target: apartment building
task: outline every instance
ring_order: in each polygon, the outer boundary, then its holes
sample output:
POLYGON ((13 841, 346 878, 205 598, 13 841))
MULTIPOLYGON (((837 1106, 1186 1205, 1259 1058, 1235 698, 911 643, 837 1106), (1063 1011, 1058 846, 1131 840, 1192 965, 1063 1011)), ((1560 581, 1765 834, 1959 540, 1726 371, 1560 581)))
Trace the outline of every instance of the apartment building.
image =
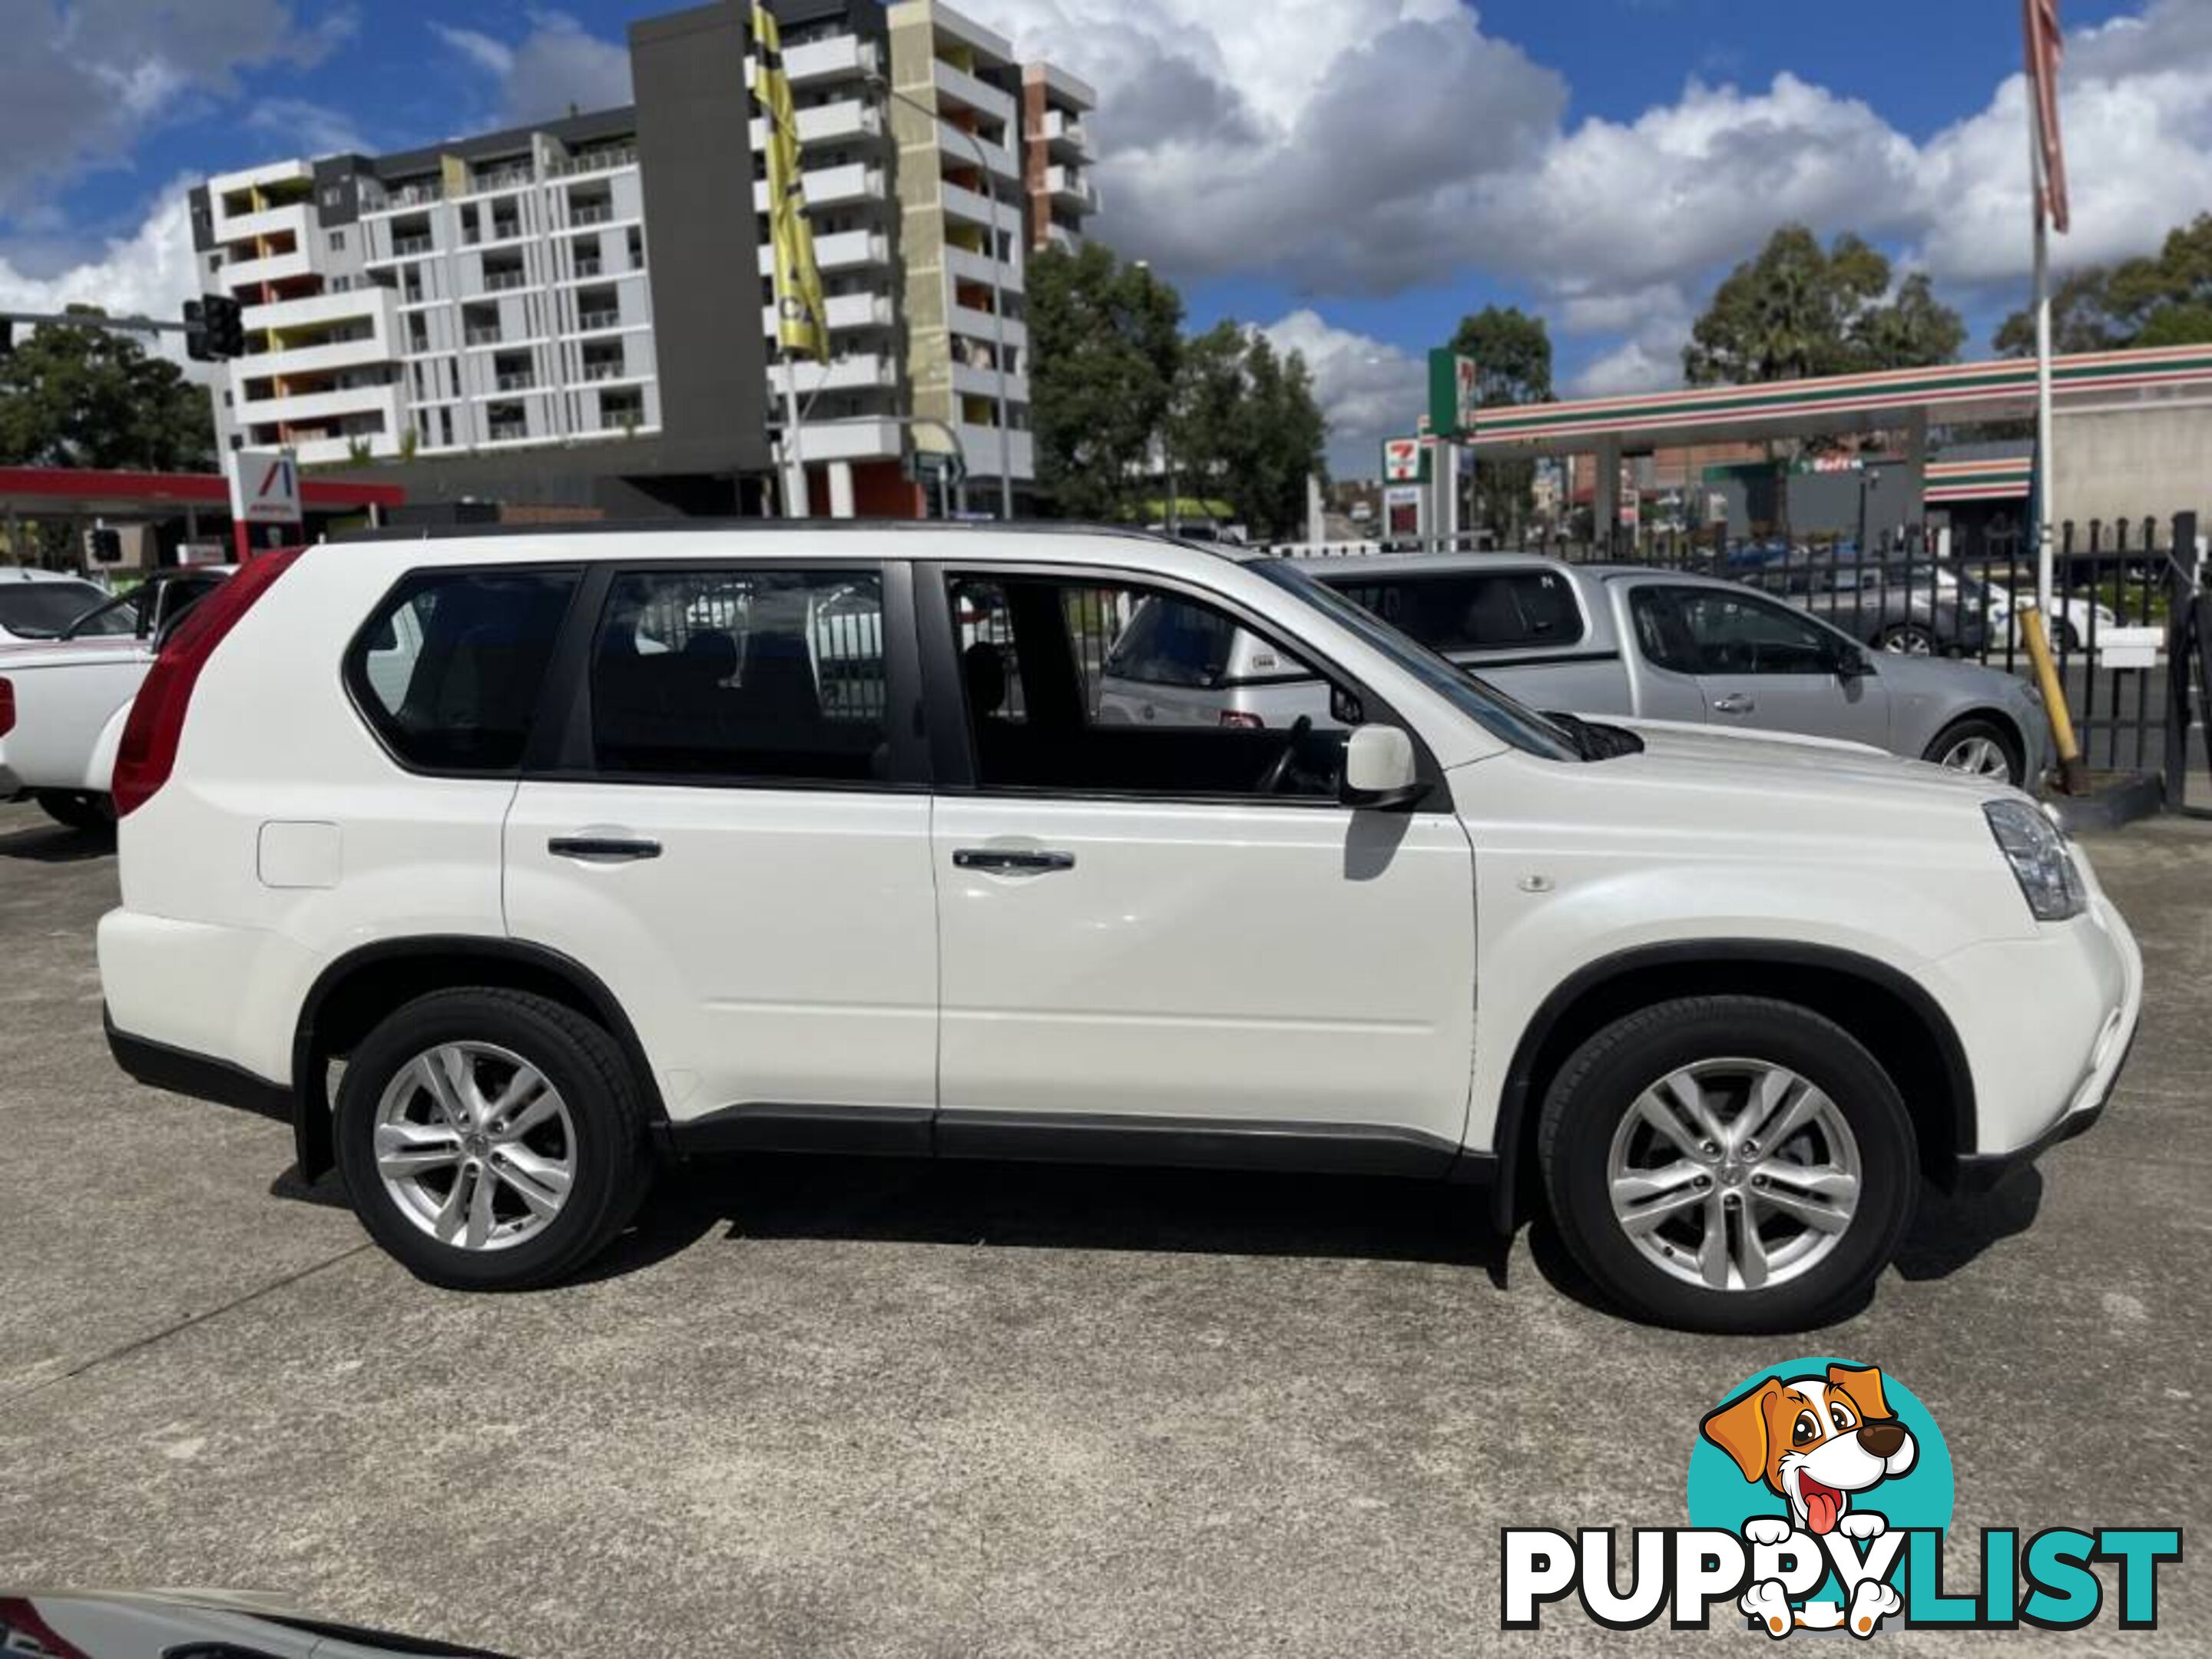
MULTIPOLYGON (((750 4, 717 1, 630 26, 634 105, 394 155, 294 160, 212 179, 193 194, 194 238, 205 284, 240 299, 250 350, 222 377, 218 420, 227 442, 295 444, 304 461, 404 465, 434 490, 559 501, 565 479, 622 477, 662 502, 740 511, 758 506, 784 425, 784 368, 776 356, 762 123, 752 114, 750 4)), ((1033 249, 1078 242, 1097 199, 1087 179, 1089 88, 1052 65, 1019 61, 1008 40, 934 0, 782 0, 775 6, 800 121, 805 185, 829 302, 833 361, 793 368, 813 512, 908 516, 929 510, 911 458, 916 450, 959 451, 976 506, 995 507, 1001 476, 1024 498, 1034 486, 1023 270, 1033 249)))

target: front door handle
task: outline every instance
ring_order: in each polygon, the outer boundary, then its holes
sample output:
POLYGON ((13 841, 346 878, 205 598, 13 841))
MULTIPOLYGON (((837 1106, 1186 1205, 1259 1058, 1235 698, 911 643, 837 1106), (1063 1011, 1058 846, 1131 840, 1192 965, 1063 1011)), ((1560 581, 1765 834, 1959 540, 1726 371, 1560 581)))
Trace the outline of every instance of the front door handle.
POLYGON ((615 864, 659 859, 663 850, 659 842, 647 838, 591 835, 552 837, 548 842, 548 850, 553 856, 595 864, 615 864))
POLYGON ((1001 873, 1039 873, 1069 871, 1075 867, 1075 856, 1073 853, 1053 851, 1034 851, 986 848, 957 849, 953 854, 953 862, 957 868, 1001 873))
POLYGON ((1717 699, 1713 705, 1714 712, 1725 714, 1739 714, 1753 713, 1755 709, 1755 703, 1749 696, 1741 693, 1732 693, 1717 699))

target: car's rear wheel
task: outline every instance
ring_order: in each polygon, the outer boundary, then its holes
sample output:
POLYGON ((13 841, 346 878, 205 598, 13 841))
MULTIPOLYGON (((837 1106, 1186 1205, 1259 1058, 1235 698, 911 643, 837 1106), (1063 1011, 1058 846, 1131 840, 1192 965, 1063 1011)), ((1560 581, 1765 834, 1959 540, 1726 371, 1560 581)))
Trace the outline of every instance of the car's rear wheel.
POLYGON ((652 1171, 645 1111, 625 1057, 604 1029, 568 1008, 537 996, 498 988, 436 992, 404 1006, 377 1027, 348 1060, 337 1107, 336 1156, 356 1212, 376 1241, 422 1279, 456 1289, 517 1290, 552 1283, 580 1267, 626 1226, 644 1195, 652 1171))
POLYGON ((1957 720, 1940 732, 1923 752, 1923 758, 1943 768, 2020 785, 2024 781, 2025 764, 2018 740, 2012 732, 1990 720, 1974 717, 1957 720))
POLYGON ((116 818, 112 798, 106 793, 88 791, 40 790, 33 796, 43 811, 56 822, 67 828, 89 835, 106 836, 114 833, 116 818))
POLYGON ((1885 653, 1917 656, 1935 655, 1937 647, 1934 633, 1924 626, 1916 623, 1899 623, 1883 629, 1877 639, 1878 647, 1885 653))
POLYGON ((1742 995, 1687 998, 1646 1008, 1601 1029, 1570 1056, 1548 1091, 1539 1127, 1539 1159, 1561 1238, 1601 1290, 1629 1312, 1683 1328, 1737 1334, 1806 1328, 1864 1294, 1889 1260, 1908 1222, 1918 1178, 1916 1143, 1900 1096, 1883 1067, 1840 1026, 1797 1005, 1742 995))

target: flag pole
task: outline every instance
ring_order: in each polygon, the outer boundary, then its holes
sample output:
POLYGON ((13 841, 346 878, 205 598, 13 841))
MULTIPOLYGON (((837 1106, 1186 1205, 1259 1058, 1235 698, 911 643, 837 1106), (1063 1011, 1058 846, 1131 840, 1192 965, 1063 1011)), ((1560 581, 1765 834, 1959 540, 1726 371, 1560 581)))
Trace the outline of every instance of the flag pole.
POLYGON ((2037 487, 2035 491, 2037 549, 2036 586, 2038 609, 2046 619, 2051 615, 2054 598, 2054 505, 2055 460, 2053 447, 2052 316, 2049 277, 2049 221, 2040 113, 2031 97, 2031 177, 2034 222, 2033 283, 2037 362, 2037 487))
POLYGON ((787 347, 780 349, 784 408, 783 474, 784 516, 789 519, 805 519, 811 514, 810 492, 802 451, 800 416, 797 395, 795 354, 787 347))

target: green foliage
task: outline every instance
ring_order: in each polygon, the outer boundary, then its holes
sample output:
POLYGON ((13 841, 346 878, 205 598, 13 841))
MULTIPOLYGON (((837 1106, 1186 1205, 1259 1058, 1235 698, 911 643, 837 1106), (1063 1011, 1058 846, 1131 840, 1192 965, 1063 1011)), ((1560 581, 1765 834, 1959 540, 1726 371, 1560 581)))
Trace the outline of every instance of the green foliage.
MULTIPOLYGON (((2051 295, 2053 349, 2066 354, 2143 347, 2212 343, 2212 213, 2170 232, 2158 256, 2134 258, 2114 266, 2092 266, 2065 277, 2051 295)), ((1993 344, 2002 356, 2032 356, 2036 348, 2033 313, 2025 308, 2010 315, 1996 331, 1993 344)))
MULTIPOLYGON (((0 360, 0 464, 102 469, 201 470, 214 465, 216 442, 207 390, 186 380, 176 363, 149 354, 135 337, 93 328, 42 326, 16 341, 14 350, 0 360)), ((103 314, 94 307, 75 307, 70 310, 94 318, 103 314)))
POLYGON ((1684 352, 1685 374, 1692 384, 1747 384, 1932 365, 1954 360, 1966 336, 1959 313, 1937 301, 1925 276, 1909 276, 1887 300, 1893 274, 1888 259, 1856 234, 1840 234, 1826 249, 1808 229, 1793 224, 1776 232, 1757 258, 1739 265, 1720 285, 1684 352))
POLYGON ((1141 266, 1124 264, 1105 246, 1092 240, 1074 253, 1050 248, 1033 258, 1027 271, 1028 323, 1032 346, 1032 422, 1040 484, 1062 516, 1105 520, 1115 518, 1142 493, 1141 471, 1152 441, 1169 415, 1181 353, 1182 301, 1174 289, 1141 266))
POLYGON ((1313 397, 1310 374, 1301 353, 1281 354, 1265 336, 1226 320, 1184 344, 1176 389, 1164 437, 1175 468, 1182 478, 1227 502, 1234 517, 1261 538, 1274 539, 1302 533, 1306 513, 1308 477, 1322 472, 1327 424, 1313 397))
MULTIPOLYGON (((1554 396, 1552 349, 1545 320, 1516 308, 1492 306, 1462 319, 1449 344, 1455 354, 1473 358, 1477 366, 1480 406, 1492 407, 1549 402, 1554 396)), ((1530 459, 1479 463, 1474 477, 1474 521, 1496 533, 1504 545, 1516 543, 1530 507, 1535 468, 1530 459)))

